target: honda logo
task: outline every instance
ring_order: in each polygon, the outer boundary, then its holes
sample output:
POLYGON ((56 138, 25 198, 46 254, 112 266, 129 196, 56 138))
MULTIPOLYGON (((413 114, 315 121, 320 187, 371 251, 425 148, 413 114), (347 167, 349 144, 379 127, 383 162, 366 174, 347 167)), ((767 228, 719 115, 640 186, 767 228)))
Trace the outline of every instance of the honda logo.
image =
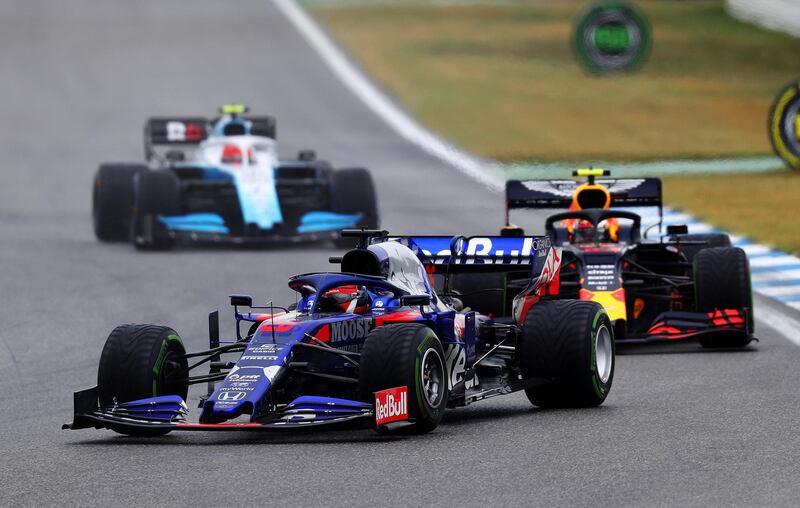
POLYGON ((219 394, 217 399, 221 401, 238 401, 242 399, 246 396, 246 392, 230 392, 226 391, 219 394))

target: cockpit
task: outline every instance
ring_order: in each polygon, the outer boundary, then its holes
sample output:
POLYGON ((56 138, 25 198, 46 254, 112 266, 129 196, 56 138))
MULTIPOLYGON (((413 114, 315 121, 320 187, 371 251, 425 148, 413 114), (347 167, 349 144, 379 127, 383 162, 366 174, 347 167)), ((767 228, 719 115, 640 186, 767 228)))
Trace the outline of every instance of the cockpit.
POLYGON ((274 143, 259 137, 245 135, 241 136, 233 136, 222 138, 213 138, 204 142, 200 148, 199 156, 201 160, 209 164, 228 166, 239 166, 272 167, 277 160, 277 151, 274 143))

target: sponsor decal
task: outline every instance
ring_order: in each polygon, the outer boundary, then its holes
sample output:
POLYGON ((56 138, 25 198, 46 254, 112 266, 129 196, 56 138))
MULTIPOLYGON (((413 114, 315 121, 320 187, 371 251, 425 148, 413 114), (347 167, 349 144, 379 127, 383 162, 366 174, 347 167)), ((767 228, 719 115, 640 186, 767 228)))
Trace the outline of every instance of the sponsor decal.
POLYGON ((353 319, 351 320, 339 321, 330 324, 330 339, 333 343, 358 339, 365 338, 369 332, 374 328, 372 319, 353 319))
POLYGON ((385 424, 398 421, 406 421, 409 419, 408 404, 408 388, 404 386, 379 391, 375 393, 375 420, 377 427, 385 424))
POLYGON ((449 389, 451 389, 465 377, 466 356, 464 348, 459 344, 447 344, 446 347, 445 356, 449 374, 449 389))
POLYGON ((541 256, 551 245, 550 237, 525 237, 519 238, 497 237, 472 237, 468 239, 462 239, 456 246, 456 255, 452 260, 450 247, 441 249, 434 242, 425 242, 425 238, 412 238, 408 241, 413 243, 415 253, 426 258, 425 263, 444 264, 452 261, 455 264, 529 264, 534 256, 541 256))
POLYGON ((168 121, 166 124, 166 137, 168 141, 178 142, 189 141, 199 141, 203 139, 203 127, 194 123, 186 123, 178 121, 168 121))
POLYGON ((283 346, 276 345, 276 344, 267 343, 265 344, 260 344, 254 347, 248 348, 248 353, 254 353, 258 354, 265 353, 276 353, 282 350, 283 346))
POLYGON ((538 290, 550 284, 555 278, 560 270, 561 256, 560 249, 552 247, 548 251, 548 256, 545 260, 541 273, 533 287, 534 290, 538 290))
POLYGON ((218 394, 217 400, 229 402, 242 400, 246 396, 246 392, 240 391, 225 391, 218 394))
POLYGON ((227 378, 230 381, 253 382, 255 382, 259 380, 261 376, 260 374, 244 375, 234 373, 228 375, 227 378))
POLYGON ((586 272, 586 279, 585 283, 587 288, 593 291, 606 291, 618 286, 617 281, 615 265, 611 264, 603 264, 601 265, 592 265, 587 267, 586 272))
POLYGON ((255 387, 252 386, 248 383, 232 383, 232 385, 238 385, 240 386, 220 387, 219 390, 222 391, 254 391, 255 387))
POLYGON ((266 361, 273 361, 277 360, 277 356, 265 355, 245 355, 240 358, 242 360, 266 361))
POLYGON ((651 38, 649 26, 643 14, 633 5, 623 2, 600 2, 592 6, 577 19, 573 37, 573 41, 575 52, 580 62, 588 71, 598 74, 631 71, 637 69, 647 57, 651 43, 651 38))
POLYGON ((466 260, 456 260, 465 264, 504 264, 515 261, 520 264, 525 260, 546 251, 551 245, 549 237, 537 238, 528 237, 522 238, 521 246, 518 239, 503 238, 473 237, 467 243, 464 252, 466 260))

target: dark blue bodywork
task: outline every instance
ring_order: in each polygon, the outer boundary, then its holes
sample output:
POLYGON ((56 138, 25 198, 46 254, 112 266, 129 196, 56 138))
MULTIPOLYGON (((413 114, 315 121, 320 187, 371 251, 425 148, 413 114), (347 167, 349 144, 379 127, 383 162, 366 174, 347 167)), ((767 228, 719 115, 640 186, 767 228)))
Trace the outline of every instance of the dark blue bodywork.
MULTIPOLYGON (((531 282, 538 278, 545 255, 552 247, 545 237, 506 238, 494 237, 404 237, 369 247, 392 275, 384 276, 331 272, 298 275, 289 279, 289 286, 299 294, 296 304, 291 310, 270 307, 270 313, 259 313, 246 296, 251 312, 240 312, 234 302, 237 327, 237 336, 228 341, 212 341, 210 352, 231 348, 209 358, 219 363, 221 354, 237 354, 239 359, 229 364, 200 403, 201 412, 198 423, 187 423, 188 408, 180 397, 170 396, 154 397, 107 407, 98 407, 97 388, 75 393, 75 420, 68 428, 154 429, 229 430, 309 426, 373 418, 373 406, 359 394, 357 358, 367 337, 376 327, 397 323, 419 323, 433 329, 443 346, 449 392, 448 407, 462 406, 481 399, 522 389, 518 376, 498 363, 487 365, 496 377, 480 381, 471 366, 476 360, 476 349, 481 341, 492 340, 482 336, 482 330, 494 330, 494 320, 471 311, 458 312, 437 297, 428 280, 427 268, 436 265, 521 265, 532 270, 531 282), (357 289, 365 304, 357 310, 343 311, 325 300, 325 295, 344 287, 357 289), (405 305, 405 299, 421 296, 401 287, 419 268, 417 281, 424 289, 427 304, 405 305), (391 258, 400 248, 413 260, 411 271, 397 276, 398 265, 391 258)), ((505 330, 514 325, 497 324, 505 330)))

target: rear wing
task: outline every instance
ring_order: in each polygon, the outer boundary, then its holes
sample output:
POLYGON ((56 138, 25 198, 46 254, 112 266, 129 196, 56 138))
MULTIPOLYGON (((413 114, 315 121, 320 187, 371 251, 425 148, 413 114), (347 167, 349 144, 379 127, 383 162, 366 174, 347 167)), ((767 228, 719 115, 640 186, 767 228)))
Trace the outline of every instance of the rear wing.
MULTIPOLYGON (((574 192, 582 183, 577 180, 510 180, 506 182, 506 204, 508 209, 529 208, 568 208, 572 202, 574 192)), ((606 187, 612 196, 611 207, 617 207, 662 206, 662 191, 661 180, 657 178, 619 179, 610 179, 596 179, 595 183, 606 187)))
POLYGON ((425 266, 479 266, 484 267, 493 266, 501 268, 506 267, 512 268, 518 266, 538 266, 539 262, 543 263, 553 246, 548 236, 505 237, 499 236, 475 236, 471 237, 457 236, 403 236, 401 237, 390 237, 386 240, 399 242, 409 247, 425 266))
POLYGON ((144 129, 144 140, 145 158, 149 161, 153 156, 155 146, 185 146, 198 144, 208 137, 210 125, 208 119, 201 117, 174 117, 172 118, 150 118, 146 121, 144 129))
POLYGON ((180 146, 185 147, 198 144, 207 139, 211 134, 221 136, 246 134, 276 139, 276 119, 271 116, 234 116, 229 118, 228 122, 218 122, 225 117, 210 119, 199 117, 160 117, 150 118, 146 121, 144 129, 144 146, 146 159, 150 160, 154 154, 154 148, 160 146, 180 146))

